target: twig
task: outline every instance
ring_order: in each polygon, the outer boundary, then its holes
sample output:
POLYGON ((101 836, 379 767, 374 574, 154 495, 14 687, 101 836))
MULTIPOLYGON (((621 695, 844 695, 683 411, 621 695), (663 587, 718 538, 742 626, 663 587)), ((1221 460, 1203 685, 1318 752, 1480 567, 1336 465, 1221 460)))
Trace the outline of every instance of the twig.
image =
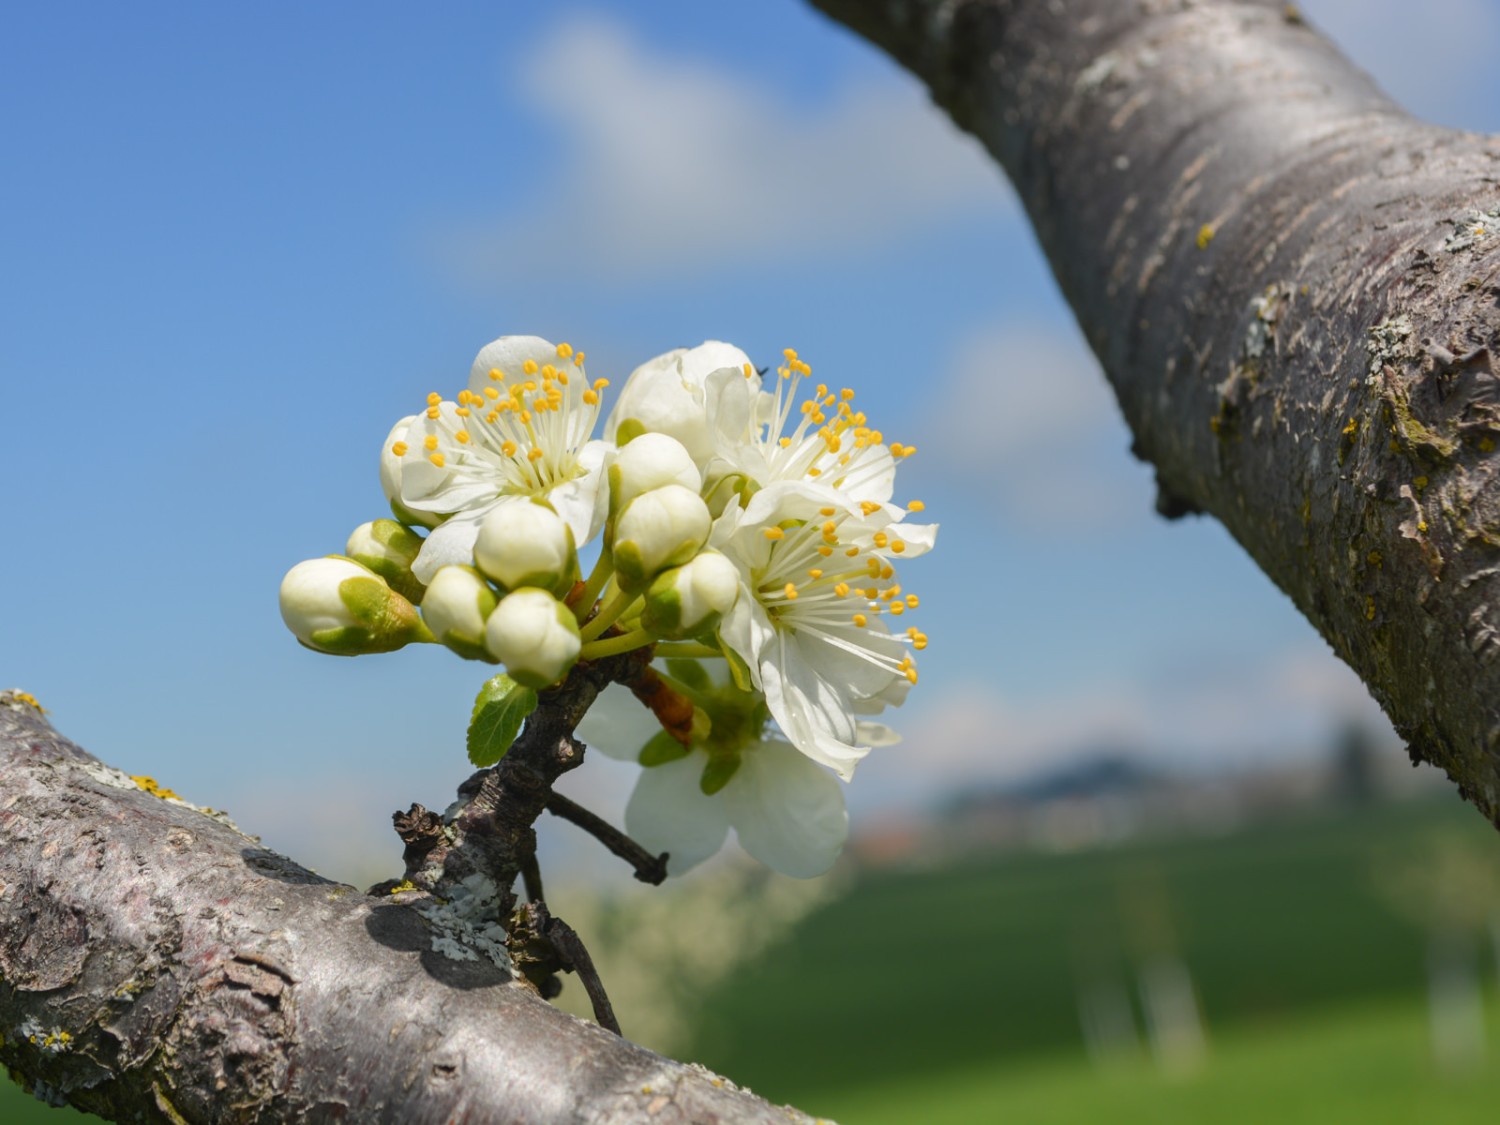
POLYGON ((521 875, 528 902, 540 902, 544 898, 539 865, 534 851, 522 861, 521 875))
POLYGON ((576 931, 564 921, 553 916, 547 916, 543 924, 543 933, 556 951, 563 964, 577 974, 591 1001, 596 1021, 601 1026, 624 1037, 598 973, 586 948, 576 931))
POLYGON ((654 855, 624 833, 600 817, 558 793, 553 792, 549 795, 546 806, 548 812, 574 824, 595 837, 610 851, 632 865, 637 880, 653 885, 659 885, 664 881, 669 853, 654 855))

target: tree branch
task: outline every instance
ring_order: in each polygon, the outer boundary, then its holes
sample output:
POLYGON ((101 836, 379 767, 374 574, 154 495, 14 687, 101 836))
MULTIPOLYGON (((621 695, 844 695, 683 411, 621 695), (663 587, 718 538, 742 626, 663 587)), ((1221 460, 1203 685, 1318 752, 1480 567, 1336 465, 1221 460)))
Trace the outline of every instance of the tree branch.
POLYGON ((419 891, 372 897, 331 882, 260 846, 217 815, 148 792, 55 733, 33 705, 14 693, 0 693, 0 1059, 42 1097, 120 1120, 179 1123, 344 1122, 778 1122, 810 1120, 795 1111, 775 1108, 699 1068, 672 1062, 551 1007, 506 970, 481 916, 465 913, 462 893, 442 905, 419 891))
POLYGON ((1467 799, 1500 824, 1500 402, 1500 140, 1429 126, 1402 112, 1282 0, 814 0, 816 6, 886 50, 926 82, 937 102, 985 144, 1014 181, 1060 285, 1115 390, 1141 456, 1156 465, 1163 514, 1204 511, 1218 518, 1372 690, 1415 756, 1446 768, 1467 799))

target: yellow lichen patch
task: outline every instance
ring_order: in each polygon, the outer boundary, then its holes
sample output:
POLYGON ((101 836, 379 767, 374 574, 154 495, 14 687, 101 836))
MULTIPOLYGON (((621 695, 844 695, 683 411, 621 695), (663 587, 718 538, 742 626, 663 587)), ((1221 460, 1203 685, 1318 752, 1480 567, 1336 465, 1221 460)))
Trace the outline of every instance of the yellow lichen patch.
POLYGON ((10 702, 28 705, 40 714, 47 714, 46 709, 41 706, 34 695, 28 692, 16 690, 9 693, 10 702))
POLYGON ((1373 597, 1367 596, 1365 607, 1365 616, 1367 620, 1373 621, 1376 615, 1376 605, 1373 597))
POLYGON ((181 800, 180 796, 170 789, 162 786, 153 778, 145 775, 130 775, 133 782, 142 790, 154 796, 164 799, 181 800))
POLYGON ((392 896, 407 892, 419 890, 417 886, 408 879, 403 879, 400 883, 390 888, 388 894, 392 896))

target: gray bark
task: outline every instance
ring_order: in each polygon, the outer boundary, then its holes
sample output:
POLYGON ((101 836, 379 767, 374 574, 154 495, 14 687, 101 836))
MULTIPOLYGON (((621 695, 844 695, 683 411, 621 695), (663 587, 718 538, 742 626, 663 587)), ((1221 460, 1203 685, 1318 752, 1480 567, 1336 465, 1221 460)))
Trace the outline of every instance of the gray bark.
MULTIPOLYGON (((1106 372, 1135 437, 1135 452, 1156 466, 1163 515, 1209 512, 1223 524, 1365 682, 1417 758, 1442 766, 1491 822, 1500 822, 1500 501, 1495 484, 1500 418, 1500 140, 1425 125, 1399 109, 1282 0, 813 0, 819 8, 883 48, 927 83, 936 101, 987 147, 1014 182, 1062 290, 1106 372)), ((1441 82, 1442 59, 1411 59, 1441 82)))
POLYGON ((0 692, 0 1059, 39 1096, 121 1121, 170 1123, 339 1122, 442 1123, 806 1122, 801 1112, 772 1106, 702 1069, 660 1057, 554 1008, 488 956, 483 930, 455 929, 420 891, 373 897, 315 875, 200 809, 150 793, 55 733, 32 705, 0 692))

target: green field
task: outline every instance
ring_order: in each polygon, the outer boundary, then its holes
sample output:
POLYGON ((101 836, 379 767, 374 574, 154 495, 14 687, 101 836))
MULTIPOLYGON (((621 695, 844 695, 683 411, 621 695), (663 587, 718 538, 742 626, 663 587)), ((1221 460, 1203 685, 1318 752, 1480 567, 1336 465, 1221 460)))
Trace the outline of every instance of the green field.
POLYGON ((1092 980, 1129 991, 1140 1024, 1139 971, 1154 955, 1173 954, 1190 971, 1212 1049, 1225 1032, 1295 1042, 1309 1024, 1359 1009, 1411 1013, 1424 1003, 1428 939, 1421 898, 1399 875, 1430 867, 1435 842, 1471 853, 1480 866, 1500 861, 1500 842, 1478 815, 1454 802, 1382 806, 1256 827, 1233 835, 1060 856, 1028 855, 977 860, 937 872, 876 873, 804 921, 787 941, 703 1003, 703 1032, 691 1056, 772 1098, 838 1115, 846 1097, 858 1108, 876 1085, 894 1100, 897 1086, 929 1090, 952 1081, 969 1089, 1051 1068, 1074 1069, 1068 1082, 1088 1077, 1079 1014, 1079 986, 1092 980))
MULTIPOLYGON (((856 1125, 994 1122, 1130 1122, 1439 1123, 1494 1120, 1500 1095, 1500 1010, 1485 910, 1470 911, 1469 964, 1479 966, 1492 1049, 1462 1070, 1434 1063, 1426 1004, 1428 937, 1435 918, 1463 921, 1465 904, 1500 908, 1500 842, 1480 817, 1454 801, 1363 808, 1257 826, 1230 834, 1074 854, 975 858, 932 871, 878 871, 860 875, 847 894, 810 914, 780 943, 700 1002, 698 1042, 685 1054, 771 1097, 856 1125), (1206 1033, 1205 1054, 1173 1078, 1151 1059, 1140 987, 1144 967, 1165 957, 1189 971, 1206 1033), (1080 1027, 1079 994, 1091 984, 1112 986, 1127 1002, 1127 1032, 1099 1063, 1089 1061, 1080 1027)), ((0 1121, 8 1125, 69 1121, 0 1082, 0 1121)))
MULTIPOLYGON (((1118 1125, 1137 1122, 1153 1125, 1218 1125, 1229 1122, 1283 1125, 1485 1125, 1495 1121, 1500 1094, 1500 1066, 1447 1074, 1431 1062, 1425 1009, 1409 1002, 1389 1002, 1371 1007, 1353 1006, 1280 1028, 1238 1028, 1215 1040, 1201 1070, 1188 1077, 1168 1078, 1146 1063, 1098 1070, 1076 1057, 1040 1059, 1023 1068, 973 1067, 948 1073, 940 1082, 918 1075, 869 1082, 808 1103, 804 1108, 834 1116, 843 1125, 1020 1125, 1118 1125)), ((1500 1021, 1491 1021, 1491 1032, 1500 1031, 1500 1021)))

